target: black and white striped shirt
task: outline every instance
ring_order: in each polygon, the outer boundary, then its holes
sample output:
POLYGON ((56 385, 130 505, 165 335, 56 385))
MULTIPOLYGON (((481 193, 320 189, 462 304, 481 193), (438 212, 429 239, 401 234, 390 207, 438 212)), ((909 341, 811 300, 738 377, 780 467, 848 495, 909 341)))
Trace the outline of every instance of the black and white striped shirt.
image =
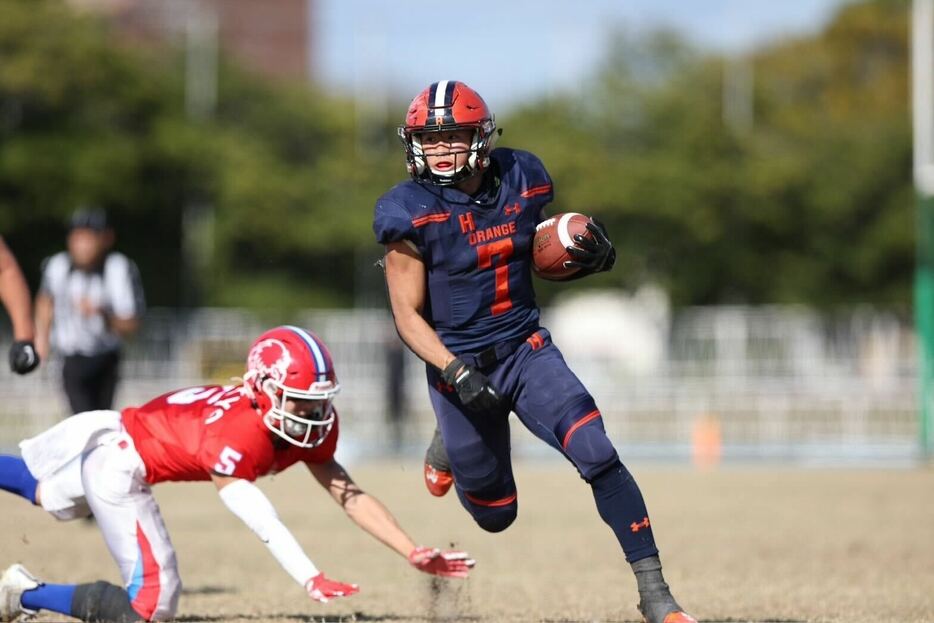
POLYGON ((39 292, 52 298, 53 304, 53 320, 51 332, 51 344, 60 353, 67 356, 75 354, 95 355, 116 350, 120 347, 121 338, 108 328, 104 314, 83 315, 80 306, 82 298, 94 307, 105 309, 106 313, 121 318, 140 317, 145 309, 144 295, 138 270, 134 262, 120 252, 109 252, 99 271, 87 272, 75 268, 68 254, 64 251, 46 259, 43 264, 42 278, 39 292))

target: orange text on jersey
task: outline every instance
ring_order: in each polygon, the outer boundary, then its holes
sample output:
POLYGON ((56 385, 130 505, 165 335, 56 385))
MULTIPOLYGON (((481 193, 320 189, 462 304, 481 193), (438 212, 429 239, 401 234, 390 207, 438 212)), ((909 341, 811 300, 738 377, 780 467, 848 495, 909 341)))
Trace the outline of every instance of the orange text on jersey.
POLYGON ((515 234, 516 232, 516 221, 510 221, 508 223, 497 225, 473 232, 468 233, 468 241, 470 245, 474 246, 480 243, 488 242, 496 239, 515 234))

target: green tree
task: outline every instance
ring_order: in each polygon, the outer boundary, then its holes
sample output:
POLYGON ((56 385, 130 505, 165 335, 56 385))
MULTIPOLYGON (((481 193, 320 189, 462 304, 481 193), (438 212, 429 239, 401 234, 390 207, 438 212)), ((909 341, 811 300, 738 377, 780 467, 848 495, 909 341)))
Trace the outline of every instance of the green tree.
POLYGON ((654 280, 665 284, 679 304, 801 302, 829 306, 850 302, 872 302, 907 306, 913 258, 909 124, 907 114, 907 2, 867 2, 844 7, 824 32, 814 36, 782 42, 756 53, 750 60, 754 69, 754 125, 748 132, 733 130, 723 122, 723 58, 701 54, 667 32, 633 40, 620 33, 584 94, 571 94, 532 106, 503 123, 510 143, 541 154, 554 176, 559 197, 554 210, 574 210, 596 215, 608 222, 620 252, 619 270, 580 283, 601 286, 654 280))
MULTIPOLYGON (((723 123, 723 58, 699 52, 669 32, 634 38, 619 32, 584 90, 541 100, 501 118, 503 144, 531 150, 542 157, 555 179, 558 199, 551 212, 570 210, 593 214, 607 222, 619 249, 618 269, 576 283, 574 288, 632 286, 651 279, 668 287, 677 304, 803 302, 827 306, 856 301, 908 306, 913 260, 911 156, 908 110, 908 0, 872 0, 844 6, 823 32, 760 49, 748 59, 754 70, 754 124, 746 131, 723 123)), ((381 299, 380 276, 368 266, 380 253, 369 226, 376 197, 405 176, 392 122, 370 119, 354 102, 324 94, 312 85, 272 83, 221 60, 217 109, 207 120, 189 120, 184 109, 184 56, 167 48, 127 46, 100 19, 74 12, 58 0, 0 3, 0 227, 35 285, 40 258, 62 248, 65 216, 80 202, 102 203, 114 216, 120 247, 139 262, 149 300, 156 305, 188 303, 284 308, 354 304, 361 295, 381 299), (192 263, 192 246, 203 263, 192 263)), ((542 302, 568 287, 540 282, 542 302)))

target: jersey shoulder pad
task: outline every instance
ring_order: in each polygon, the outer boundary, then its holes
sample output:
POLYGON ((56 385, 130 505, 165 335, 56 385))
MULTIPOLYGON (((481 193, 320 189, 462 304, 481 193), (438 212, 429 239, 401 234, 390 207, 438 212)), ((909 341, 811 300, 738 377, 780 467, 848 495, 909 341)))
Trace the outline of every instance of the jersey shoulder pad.
POLYGON ((554 195, 552 180, 540 159, 530 152, 525 151, 499 148, 492 153, 497 157, 496 163, 499 167, 502 183, 512 191, 527 199, 534 199, 536 203, 542 206, 552 201, 554 195))
POLYGON ((381 196, 376 203, 374 213, 373 230, 379 243, 384 244, 405 239, 415 239, 415 229, 412 223, 413 217, 412 211, 414 206, 420 205, 418 201, 417 194, 420 187, 412 181, 399 183, 381 196))
POLYGON ((492 156, 496 161, 504 175, 510 170, 517 167, 525 176, 535 179, 550 178, 544 165, 540 158, 534 154, 530 152, 522 150, 505 148, 497 148, 492 152, 492 156))

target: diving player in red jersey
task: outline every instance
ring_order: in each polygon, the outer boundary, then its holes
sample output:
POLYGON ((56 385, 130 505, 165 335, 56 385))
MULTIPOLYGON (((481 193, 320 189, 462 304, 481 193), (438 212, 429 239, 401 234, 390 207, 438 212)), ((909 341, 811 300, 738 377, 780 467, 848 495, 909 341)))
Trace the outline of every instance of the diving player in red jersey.
POLYGON ((334 457, 339 435, 339 419, 332 402, 340 389, 328 349, 316 334, 288 325, 265 332, 252 344, 242 385, 191 387, 163 395, 141 406, 117 411, 96 411, 79 414, 20 444, 24 458, 0 456, 0 487, 29 499, 63 521, 93 514, 124 580, 124 589, 104 582, 77 585, 41 583, 21 565, 10 566, 0 579, 0 622, 45 609, 90 621, 168 620, 174 618, 181 590, 175 553, 149 486, 168 481, 213 481, 225 505, 255 532, 286 571, 315 600, 321 602, 358 593, 357 585, 332 580, 317 569, 276 513, 266 496, 252 483, 257 477, 280 472, 300 461, 356 524, 405 558, 419 571, 447 577, 466 577, 474 563, 466 553, 416 546, 383 504, 361 490, 334 457))
MULTIPOLYGON (((545 218, 544 208, 553 198, 553 182, 541 161, 529 152, 494 147, 499 131, 483 98, 462 82, 441 80, 416 95, 399 130, 411 180, 398 184, 377 200, 373 226, 377 241, 385 246, 384 266, 392 312, 400 338, 426 363, 429 394, 439 427, 426 456, 425 483, 433 494, 442 495, 453 485, 461 503, 482 529, 492 532, 504 531, 516 517, 519 502, 511 465, 508 416, 512 410, 529 430, 571 461, 592 489, 599 514, 613 530, 638 580, 639 608, 648 623, 696 623, 673 598, 662 574, 658 552, 641 492, 606 435, 600 412, 588 391, 568 367, 547 330, 540 326, 531 273, 531 245, 536 225, 545 218)), ((613 268, 616 254, 602 224, 588 223, 593 239, 578 237, 568 250, 579 277, 613 268)))

